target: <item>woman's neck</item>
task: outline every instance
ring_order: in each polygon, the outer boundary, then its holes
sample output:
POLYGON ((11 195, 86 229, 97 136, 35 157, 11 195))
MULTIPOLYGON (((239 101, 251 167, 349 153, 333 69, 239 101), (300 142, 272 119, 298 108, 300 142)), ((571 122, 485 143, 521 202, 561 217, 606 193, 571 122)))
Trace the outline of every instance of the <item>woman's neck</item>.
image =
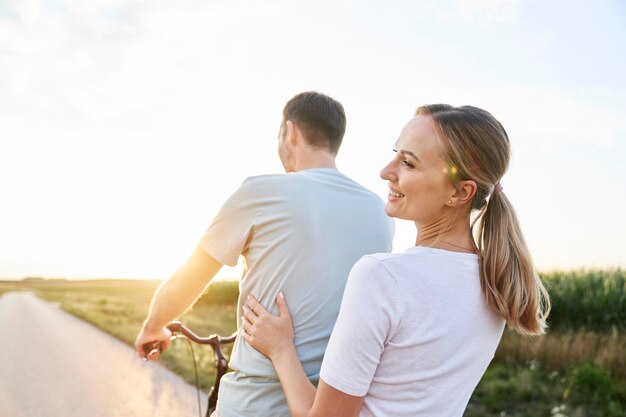
POLYGON ((462 221, 455 221, 449 217, 445 216, 427 224, 420 225, 416 223, 418 231, 416 239, 416 246, 425 246, 459 252, 467 252, 469 253, 478 252, 470 229, 469 219, 462 221))

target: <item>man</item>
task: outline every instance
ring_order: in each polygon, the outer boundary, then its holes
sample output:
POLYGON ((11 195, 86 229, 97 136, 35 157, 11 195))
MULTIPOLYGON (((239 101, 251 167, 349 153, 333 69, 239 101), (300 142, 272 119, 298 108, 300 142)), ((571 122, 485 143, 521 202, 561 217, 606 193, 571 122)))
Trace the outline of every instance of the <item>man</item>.
MULTIPOLYGON (((325 349, 338 312, 346 280, 353 264, 365 254, 390 251, 394 225, 385 214, 382 199, 337 171, 335 161, 345 130, 346 120, 342 105, 330 97, 314 92, 297 94, 285 106, 279 134, 278 153, 287 174, 249 177, 225 203, 186 264, 158 289, 153 299, 149 314, 136 341, 136 349, 140 356, 146 357, 142 347, 147 342, 160 341, 163 350, 169 347, 169 331, 163 327, 189 308, 223 264, 234 266, 241 254, 245 259, 245 271, 240 286, 238 318, 242 317, 242 306, 247 294, 252 294, 266 307, 276 313, 275 298, 281 290, 289 302, 295 333, 295 343, 299 357, 309 377, 316 383, 325 349)), ((225 375, 221 381, 217 413, 220 417, 267 416, 289 416, 288 406, 271 362, 238 336, 233 348, 230 365, 234 372, 225 375)), ((156 359, 156 354, 147 359, 156 359)))

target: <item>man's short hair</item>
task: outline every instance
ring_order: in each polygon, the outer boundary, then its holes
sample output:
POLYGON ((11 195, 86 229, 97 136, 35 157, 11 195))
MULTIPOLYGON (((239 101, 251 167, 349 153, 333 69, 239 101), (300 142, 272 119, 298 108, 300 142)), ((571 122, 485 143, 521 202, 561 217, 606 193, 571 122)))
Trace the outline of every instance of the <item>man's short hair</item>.
POLYGON ((341 144, 346 127, 346 117, 342 104, 330 97, 320 93, 314 92, 303 92, 293 97, 286 105, 283 111, 283 122, 290 120, 297 125, 309 145, 318 148, 328 148, 332 154, 337 154, 341 144))

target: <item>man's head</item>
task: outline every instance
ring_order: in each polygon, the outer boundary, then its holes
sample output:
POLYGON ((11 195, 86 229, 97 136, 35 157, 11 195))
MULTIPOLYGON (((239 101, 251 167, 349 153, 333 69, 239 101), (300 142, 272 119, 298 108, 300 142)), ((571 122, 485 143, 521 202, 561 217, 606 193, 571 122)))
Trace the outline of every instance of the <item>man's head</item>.
POLYGON ((302 141, 301 146, 315 152, 327 153, 333 157, 337 155, 345 132, 346 124, 346 117, 342 104, 328 96, 315 92, 303 92, 293 97, 286 105, 283 111, 283 118, 279 135, 279 155, 288 172, 294 169, 290 166, 292 162, 294 150, 289 147, 297 142, 290 141, 289 138, 299 137, 302 141))

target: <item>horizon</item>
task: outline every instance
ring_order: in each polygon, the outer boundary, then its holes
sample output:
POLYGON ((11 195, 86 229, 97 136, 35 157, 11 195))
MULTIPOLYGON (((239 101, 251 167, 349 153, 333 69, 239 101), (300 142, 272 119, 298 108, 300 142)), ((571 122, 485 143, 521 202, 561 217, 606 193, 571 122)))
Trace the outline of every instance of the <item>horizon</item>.
MULTIPOLYGON (((69 278, 59 277, 29 276, 18 278, 0 277, 0 283, 8 283, 29 281, 34 282, 38 281, 51 282, 67 281, 78 282, 107 281, 126 281, 130 282, 134 281, 141 282, 163 282, 170 277, 158 278, 142 278, 120 277, 67 277, 69 278)), ((623 271, 625 268, 621 266, 616 267, 600 268, 580 268, 567 270, 563 270, 537 271, 538 275, 548 275, 564 273, 565 274, 571 274, 580 273, 584 274, 596 272, 616 272, 623 271)), ((240 280, 240 276, 227 277, 221 276, 213 278, 210 282, 223 281, 227 281, 236 282, 240 280)))

